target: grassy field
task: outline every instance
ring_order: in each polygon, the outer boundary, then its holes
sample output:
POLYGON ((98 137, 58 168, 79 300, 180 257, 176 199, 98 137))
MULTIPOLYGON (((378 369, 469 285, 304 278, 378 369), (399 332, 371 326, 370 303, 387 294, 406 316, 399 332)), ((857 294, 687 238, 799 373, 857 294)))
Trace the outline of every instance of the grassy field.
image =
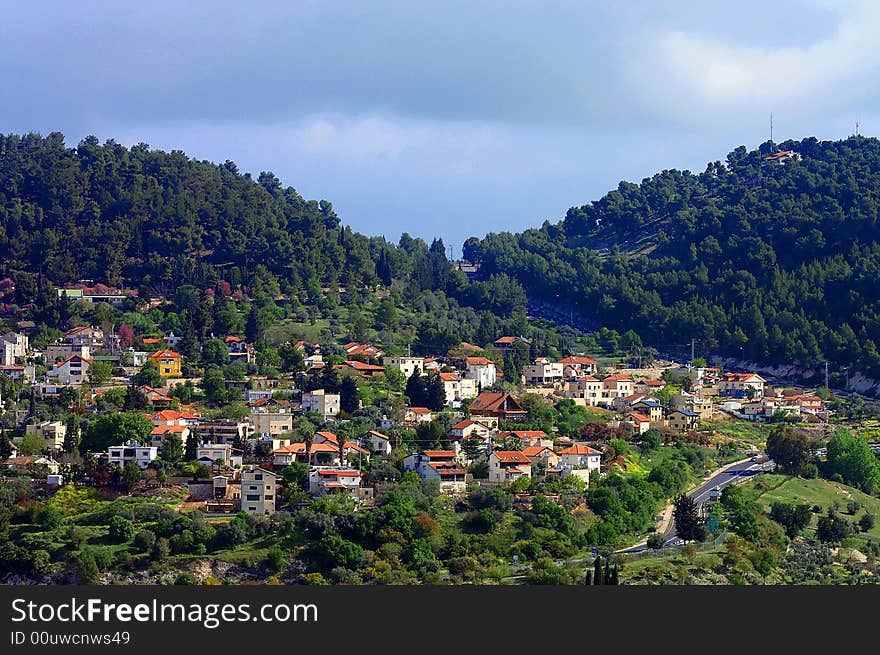
POLYGON ((719 434, 757 446, 763 446, 771 428, 766 424, 735 420, 730 420, 717 423, 708 424, 708 427, 712 428, 719 434))
MULTIPOLYGON (((880 499, 863 493, 857 489, 841 484, 821 479, 808 480, 780 475, 763 475, 761 479, 748 483, 749 488, 754 489, 765 510, 769 512, 773 502, 797 503, 805 503, 811 506, 817 505, 821 507, 821 513, 815 513, 810 525, 805 532, 808 537, 814 534, 818 517, 827 512, 828 507, 835 503, 839 505, 838 513, 850 521, 857 520, 866 513, 870 513, 876 518, 880 518, 880 499), (856 501, 863 506, 852 516, 846 513, 847 502, 856 501)), ((859 534, 880 541, 880 525, 876 525, 868 532, 859 534)))

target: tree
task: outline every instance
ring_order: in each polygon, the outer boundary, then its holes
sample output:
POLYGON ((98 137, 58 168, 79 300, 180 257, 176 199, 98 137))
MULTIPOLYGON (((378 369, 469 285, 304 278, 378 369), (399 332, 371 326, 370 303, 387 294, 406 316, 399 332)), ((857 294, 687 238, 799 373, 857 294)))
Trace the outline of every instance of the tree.
POLYGON ((108 533, 111 539, 120 543, 125 543, 131 540, 135 535, 136 530, 133 523, 128 519, 118 515, 113 515, 108 522, 108 533))
POLYGON ((225 383, 225 377, 221 369, 213 367, 206 371, 201 384, 206 398, 208 402, 216 406, 222 404, 228 399, 229 395, 225 383))
POLYGON ((412 374, 407 380, 405 394, 409 400, 411 406, 419 407, 425 405, 426 397, 426 392, 420 369, 415 368, 412 374))
POLYGON ((784 424, 780 424, 774 427, 767 439, 766 450, 767 454, 777 465, 782 471, 791 475, 800 475, 810 456, 810 446, 807 436, 802 432, 784 424))
POLYGON ((773 502, 770 515, 773 520, 779 523, 785 528, 786 534, 789 538, 793 538, 802 532, 802 530, 809 525, 811 518, 811 507, 807 504, 798 504, 796 505, 779 502, 773 502))
POLYGON ((351 414, 358 410, 358 385, 353 376, 348 375, 343 377, 339 385, 340 405, 340 409, 351 414))
POLYGON ((163 438, 162 443, 162 449, 161 458, 165 461, 171 463, 180 462, 184 455, 183 443, 179 434, 172 432, 167 432, 163 438))
POLYGON ((12 447, 12 443, 9 439, 4 430, 0 427, 0 459, 5 459, 11 456, 13 451, 12 447))
POLYGON ((674 523, 678 537, 685 541, 704 541, 706 537, 706 530, 699 517, 697 507, 692 498, 681 493, 674 501, 674 523))
POLYGON ((198 436, 194 431, 190 431, 187 437, 183 456, 186 461, 192 461, 196 459, 197 450, 199 442, 198 436))
POLYGON ((154 426, 151 420, 139 412, 107 412, 92 420, 85 431, 80 448, 82 452, 105 452, 109 446, 122 444, 131 441, 141 443, 149 443, 151 432, 154 426))
POLYGON ((87 375, 90 383, 98 385, 106 382, 112 377, 112 366, 110 362, 94 360, 89 366, 87 375))
POLYGON ((824 542, 837 543, 841 541, 851 533, 851 528, 849 523, 837 515, 833 510, 829 509, 828 514, 819 518, 817 525, 816 535, 819 540, 824 542))
POLYGON ((122 481, 126 489, 130 492, 142 478, 142 471, 136 462, 130 460, 126 462, 122 472, 122 481))
POLYGON ((880 487, 880 463, 867 441, 864 437, 856 436, 849 429, 843 428, 837 431, 827 445, 827 451, 826 470, 829 475, 839 474, 847 485, 854 486, 869 494, 880 487))
POLYGON ((134 386, 138 387, 146 385, 152 387, 160 387, 163 385, 162 378, 153 360, 147 360, 138 373, 131 379, 134 386))
POLYGON ((79 550, 74 553, 73 558, 73 568, 78 584, 91 585, 97 584, 100 580, 100 573, 94 555, 91 550, 79 550))
POLYGON ((208 339, 202 345, 201 357, 203 362, 207 365, 211 365, 222 366, 230 362, 229 350, 225 342, 219 339, 208 339))
POLYGON ((38 455, 42 453, 45 448, 45 443, 43 437, 36 433, 26 433, 18 445, 18 450, 21 455, 38 455))
POLYGON ((465 455, 469 461, 473 461, 480 457, 485 451, 485 449, 479 437, 472 436, 462 440, 462 448, 465 455))
POLYGON ((442 378, 437 373, 428 377, 425 383, 424 396, 425 406, 434 411, 440 411, 446 406, 446 399, 445 384, 442 378))

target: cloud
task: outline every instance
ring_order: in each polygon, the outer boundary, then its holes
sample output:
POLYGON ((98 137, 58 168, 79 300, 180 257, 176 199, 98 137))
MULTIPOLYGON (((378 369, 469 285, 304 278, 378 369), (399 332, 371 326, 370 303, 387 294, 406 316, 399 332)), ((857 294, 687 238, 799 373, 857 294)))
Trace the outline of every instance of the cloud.
POLYGON ((655 99, 662 100, 668 110, 690 120, 709 109, 716 112, 706 120, 727 119, 749 109, 783 108, 796 114, 813 113, 845 105, 862 94, 862 86, 854 82, 871 78, 880 66, 880 50, 875 37, 880 21, 880 4, 870 0, 842 3, 819 2, 813 4, 836 17, 836 23, 829 24, 827 33, 807 44, 791 45, 781 40, 789 32, 780 26, 780 40, 767 39, 761 45, 688 31, 673 30, 655 35, 650 47, 656 51, 657 72, 648 88, 655 99))

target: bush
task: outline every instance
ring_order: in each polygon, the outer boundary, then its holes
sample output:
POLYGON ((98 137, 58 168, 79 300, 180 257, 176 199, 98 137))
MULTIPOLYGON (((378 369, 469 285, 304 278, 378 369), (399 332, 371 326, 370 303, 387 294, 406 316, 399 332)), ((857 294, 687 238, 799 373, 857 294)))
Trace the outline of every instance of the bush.
POLYGON ((847 504, 847 513, 854 516, 861 508, 861 504, 856 501, 849 501, 847 504))
POLYGON ((830 476, 830 480, 834 482, 841 483, 841 485, 844 481, 842 475, 839 473, 835 473, 830 476))
POLYGON ((283 567, 285 562, 282 550, 277 546, 270 549, 267 553, 266 562, 267 567, 273 571, 280 571, 283 567))
POLYGON ((662 534, 657 533, 649 536, 647 540, 647 546, 652 549, 656 550, 664 547, 665 540, 662 534))
POLYGON ((822 508, 820 505, 816 504, 814 506, 813 504, 812 511, 814 513, 820 513, 822 512, 822 508))
POLYGON ((156 535, 153 531, 146 529, 139 531, 134 537, 133 544, 140 552, 150 552, 156 543, 156 535))
POLYGON ((197 585, 198 583, 195 577, 191 573, 185 572, 177 576, 174 582, 175 585, 179 585, 190 586, 197 585))
POLYGON ((100 579, 99 574, 99 570, 92 552, 87 550, 79 550, 73 556, 73 568, 78 584, 89 584, 93 585, 98 583, 100 579))
POLYGON ((803 478, 810 479, 816 479, 819 474, 818 466, 814 463, 810 462, 802 467, 801 474, 803 478))
POLYGON ((875 521, 873 515, 866 513, 859 521, 859 525, 862 531, 866 532, 873 528, 875 524, 875 521))
POLYGON ((109 521, 109 536, 115 541, 119 543, 124 543, 129 541, 135 536, 135 527, 131 521, 121 516, 112 516, 109 521))

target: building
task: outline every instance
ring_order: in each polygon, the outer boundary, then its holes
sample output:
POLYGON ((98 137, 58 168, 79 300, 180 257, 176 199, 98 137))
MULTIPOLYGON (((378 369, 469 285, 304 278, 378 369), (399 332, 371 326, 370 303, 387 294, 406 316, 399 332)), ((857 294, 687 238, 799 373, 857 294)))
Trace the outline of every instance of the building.
POLYGON ((564 376, 564 364, 557 362, 551 362, 545 358, 540 358, 530 365, 525 366, 523 370, 523 376, 526 384, 537 385, 546 385, 560 382, 564 376))
POLYGON ((529 350, 531 346, 531 342, 520 336, 502 336, 494 341, 494 346, 501 350, 510 350, 519 347, 524 347, 529 350))
POLYGON ((457 373, 447 373, 441 372, 437 374, 443 380, 447 406, 455 408, 460 406, 462 400, 477 397, 477 387, 476 380, 468 378, 463 378, 457 373))
POLYGON ((637 412, 630 412, 627 416, 627 421, 632 427, 635 434, 640 436, 646 433, 651 427, 651 418, 637 412))
POLYGON ((504 392, 491 392, 485 391, 475 397, 469 406, 469 411, 473 419, 490 426, 497 426, 499 422, 518 422, 526 420, 527 413, 511 394, 504 392))
POLYGON ((294 414, 285 409, 281 408, 276 411, 270 411, 259 408, 254 408, 251 412, 249 416, 255 434, 266 437, 271 436, 275 436, 292 431, 294 423, 294 414))
POLYGON ((536 464, 542 464, 547 469, 558 466, 560 459, 559 455, 549 447, 543 446, 524 446, 522 451, 533 465, 533 471, 536 464))
POLYGON ((13 332, 9 332, 0 337, 0 365, 5 366, 13 366, 17 364, 23 364, 28 352, 29 344, 27 335, 13 332))
POLYGON ((150 434, 151 441, 150 445, 155 446, 161 455, 163 443, 167 435, 175 435, 180 438, 182 444, 185 445, 190 433, 190 427, 183 425, 159 425, 154 427, 150 434))
POLYGON ((203 419, 198 421, 195 429, 200 441, 218 444, 223 444, 227 443, 232 444, 237 440, 242 443, 252 435, 253 431, 250 423, 227 419, 205 420, 203 419))
POLYGON ((339 450, 337 445, 329 442, 312 443, 307 453, 306 443, 297 442, 275 448, 272 453, 272 462, 274 467, 284 467, 295 462, 313 465, 340 466, 339 450))
POLYGON ((648 379, 646 380, 641 380, 634 383, 634 391, 637 393, 652 394, 665 388, 667 384, 661 380, 648 379))
POLYGON ((513 451, 495 450, 490 455, 488 459, 489 471, 489 482, 501 483, 518 479, 522 477, 531 477, 531 462, 524 452, 520 451, 513 451))
POLYGON ((390 437, 387 436, 375 430, 371 430, 362 437, 362 445, 371 451, 385 456, 390 455, 392 448, 390 437))
POLYGON ((25 435, 37 435, 43 439, 43 450, 58 451, 62 449, 67 432, 67 428, 65 424, 60 421, 44 421, 36 424, 27 424, 25 431, 25 435))
POLYGON ((162 392, 148 385, 141 385, 138 389, 146 398, 154 407, 166 407, 173 402, 173 398, 162 392))
POLYGON ((83 326, 73 328, 65 332, 61 340, 71 346, 79 347, 84 346, 96 349, 103 348, 105 341, 104 331, 96 327, 83 326))
POLYGON ((658 401, 651 398, 638 401, 631 406, 632 411, 638 412, 638 413, 648 417, 653 426, 661 423, 663 419, 663 408, 658 401))
POLYGON ((523 447, 532 446, 541 446, 551 448, 553 447, 553 440, 544 431, 538 430, 516 430, 514 431, 502 432, 498 434, 498 440, 502 442, 509 437, 513 437, 520 440, 523 447))
POLYGON ((352 370, 366 378, 370 378, 385 374, 385 368, 381 366, 366 363, 356 360, 349 360, 341 364, 337 364, 335 368, 342 369, 348 369, 352 370))
POLYGON ((699 416, 697 413, 687 409, 678 409, 669 413, 667 417, 667 426, 672 430, 680 432, 688 432, 696 429, 699 422, 699 416))
POLYGON ((719 395, 737 398, 761 398, 764 394, 764 387, 766 380, 756 373, 724 373, 721 378, 718 384, 719 395))
POLYGON ((439 481, 440 492, 446 494, 461 494, 467 490, 466 471, 457 463, 455 451, 441 451, 429 450, 407 456, 403 462, 405 471, 414 470, 424 480, 435 479, 439 481))
POLYGON ((579 378, 585 375, 595 375, 598 371, 598 362, 588 357, 580 356, 570 356, 559 360, 559 363, 563 365, 563 373, 566 378, 579 378))
POLYGON ((614 374, 608 376, 602 380, 602 392, 600 404, 607 406, 613 405, 615 399, 633 395, 633 380, 631 376, 624 374, 614 374))
POLYGON ((417 369, 420 374, 424 373, 425 367, 425 362, 423 357, 402 356, 386 356, 382 358, 383 367, 388 368, 399 370, 406 378, 410 378, 417 369))
POLYGON ((241 482, 241 510, 252 515, 268 516, 275 513, 276 495, 276 474, 260 467, 250 466, 242 470, 240 478, 241 482))
POLYGON ((131 461, 135 462, 142 470, 146 469, 152 461, 156 459, 158 455, 158 450, 156 446, 147 446, 134 442, 129 442, 125 444, 117 446, 110 446, 107 454, 108 462, 112 464, 117 464, 124 469, 125 464, 131 461))
POLYGON ((196 452, 196 460, 205 463, 213 465, 222 462, 227 466, 233 468, 242 467, 242 454, 234 450, 231 444, 216 444, 206 443, 197 447, 196 452))
POLYGON ((180 354, 168 349, 162 349, 151 354, 147 359, 153 362, 156 366, 161 376, 168 378, 176 378, 181 377, 182 373, 181 365, 182 363, 180 354))
POLYGON ((368 358, 378 358, 383 356, 384 352, 371 344, 364 344, 356 342, 349 342, 342 347, 344 351, 349 357, 360 356, 368 358))
POLYGON ((478 389, 484 389, 492 386, 496 383, 497 377, 497 370, 494 362, 484 357, 466 357, 466 364, 467 370, 466 377, 475 381, 478 389))
POLYGON ((586 375, 571 380, 566 383, 563 392, 564 397, 573 399, 577 405, 594 407, 599 405, 602 397, 602 382, 590 375, 586 375))
POLYGON ((256 355, 253 347, 237 336, 227 336, 224 340, 228 350, 231 361, 241 361, 247 364, 256 364, 256 355))
POLYGON ((559 466, 565 476, 569 474, 579 477, 588 483, 591 472, 599 472, 601 468, 601 451, 595 449, 583 443, 575 443, 573 445, 557 452, 560 458, 559 462, 559 466))
POLYGON ((489 438, 491 431, 489 427, 479 422, 468 419, 455 424, 449 431, 449 438, 460 441, 474 436, 485 440, 489 438))
POLYGON ((89 367, 93 361, 77 355, 72 355, 65 361, 57 364, 47 372, 47 376, 50 382, 58 385, 71 386, 81 385, 86 380, 89 367))
POLYGON ((315 413, 321 415, 324 419, 335 418, 338 414, 340 410, 340 394, 325 393, 324 389, 319 389, 309 392, 303 392, 302 397, 302 413, 315 413))
POLYGON ((308 476, 309 493, 316 496, 328 494, 346 493, 357 494, 362 480, 362 474, 359 470, 348 467, 323 467, 318 466, 310 468, 308 476))

